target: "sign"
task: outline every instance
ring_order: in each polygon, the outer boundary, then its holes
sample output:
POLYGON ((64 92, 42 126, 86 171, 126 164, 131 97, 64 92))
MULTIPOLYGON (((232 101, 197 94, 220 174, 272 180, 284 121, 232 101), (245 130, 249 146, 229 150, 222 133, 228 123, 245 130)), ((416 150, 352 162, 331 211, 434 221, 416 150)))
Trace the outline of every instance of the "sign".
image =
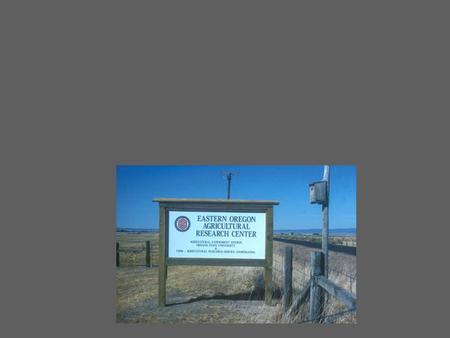
POLYGON ((273 205, 279 205, 278 201, 268 200, 181 199, 171 198, 157 198, 152 201, 159 203, 159 216, 160 220, 159 235, 159 306, 166 306, 166 285, 168 266, 183 265, 241 266, 264 267, 265 303, 271 305, 272 297, 273 221, 273 205))
POLYGON ((206 212, 184 211, 169 211, 168 224, 168 258, 205 258, 240 259, 265 259, 266 229, 266 214, 262 212, 257 213, 253 212, 206 212))

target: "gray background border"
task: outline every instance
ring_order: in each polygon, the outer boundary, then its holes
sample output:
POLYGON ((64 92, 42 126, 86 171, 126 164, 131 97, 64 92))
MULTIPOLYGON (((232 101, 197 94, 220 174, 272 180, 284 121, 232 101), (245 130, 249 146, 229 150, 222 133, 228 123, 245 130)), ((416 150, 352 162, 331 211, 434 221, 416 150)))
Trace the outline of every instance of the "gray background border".
POLYGON ((448 168, 448 124, 443 113, 448 112, 448 28, 447 10, 434 2, 371 2, 348 1, 311 3, 280 1, 212 1, 155 2, 97 2, 62 4, 58 2, 33 2, 11 6, 2 3, 3 51, 1 147, 2 151, 2 329, 9 337, 42 333, 48 337, 174 335, 198 337, 263 336, 283 335, 317 337, 326 333, 338 337, 379 336, 386 333, 422 337, 443 328, 448 311, 442 287, 449 284, 443 272, 448 220, 443 218, 447 199, 445 176, 448 168), (119 325, 115 323, 114 227, 115 223, 115 164, 320 164, 325 163, 358 165, 358 324, 354 326, 206 326, 119 325))

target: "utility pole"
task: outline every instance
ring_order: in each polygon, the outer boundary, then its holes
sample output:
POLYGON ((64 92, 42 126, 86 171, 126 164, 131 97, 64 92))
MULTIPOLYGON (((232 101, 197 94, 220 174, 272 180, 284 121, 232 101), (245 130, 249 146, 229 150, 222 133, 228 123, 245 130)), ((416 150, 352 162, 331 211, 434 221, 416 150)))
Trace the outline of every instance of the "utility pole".
POLYGON ((223 177, 228 181, 227 184, 227 199, 230 199, 231 197, 231 183, 232 177, 237 175, 237 173, 234 173, 230 171, 224 171, 226 172, 222 172, 223 177))
POLYGON ((228 182, 227 197, 227 199, 230 199, 231 186, 231 182, 233 173, 229 172, 228 174, 227 172, 227 177, 226 177, 228 182))
MULTIPOLYGON (((320 269, 311 275, 312 277, 318 274, 322 274, 328 279, 328 246, 329 224, 329 206, 330 184, 330 165, 324 165, 323 180, 309 184, 310 204, 322 204, 322 210, 323 223, 322 232, 322 253, 314 253, 319 255, 311 255, 311 270, 315 264, 320 265, 320 269)), ((318 308, 316 303, 314 303, 313 299, 320 300, 319 303, 323 305, 328 302, 328 296, 322 291, 313 283, 311 286, 310 305, 310 318, 317 318, 317 316, 322 310, 318 308)))
POLYGON ((324 168, 323 181, 327 182, 326 183, 326 201, 322 205, 323 224, 322 235, 322 251, 324 255, 324 274, 327 278, 328 274, 328 247, 329 225, 329 207, 330 185, 330 166, 325 164, 324 168))

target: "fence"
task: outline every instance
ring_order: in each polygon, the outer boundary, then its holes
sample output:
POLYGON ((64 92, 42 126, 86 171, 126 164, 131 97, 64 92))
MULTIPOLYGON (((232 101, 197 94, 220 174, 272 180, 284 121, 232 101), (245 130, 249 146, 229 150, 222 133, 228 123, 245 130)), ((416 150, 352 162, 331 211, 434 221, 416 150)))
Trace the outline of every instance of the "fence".
MULTIPOLYGON (((311 323, 354 322, 356 307, 356 273, 347 271, 341 267, 330 266, 327 279, 324 274, 323 257, 321 252, 310 252, 310 261, 305 253, 294 257, 292 247, 285 247, 274 251, 273 260, 273 281, 282 291, 282 307, 284 311, 284 315, 290 322, 303 323, 311 323), (339 306, 332 305, 332 300, 338 300, 339 306)), ((159 243, 157 239, 143 241, 132 241, 116 242, 116 263, 117 267, 136 266, 158 267, 159 258, 159 243)))
POLYGON ((283 255, 278 254, 274 255, 274 282, 282 287, 282 306, 285 317, 292 321, 299 323, 308 323, 355 322, 356 298, 353 292, 356 290, 356 276, 348 274, 337 269, 330 268, 327 278, 324 269, 324 257, 322 252, 310 252, 310 264, 296 264, 293 268, 293 262, 292 247, 285 247, 283 255), (295 290, 297 290, 295 298, 293 295, 295 290), (309 308, 305 307, 309 303, 309 308), (293 320, 296 316, 298 320, 293 320), (305 313, 309 311, 309 315, 305 313))
MULTIPOLYGON (((310 277, 309 260, 309 250, 300 250, 302 251, 295 250, 293 253, 293 261, 292 280, 294 292, 299 292, 306 284, 310 277)), ((334 260, 331 260, 328 272, 329 278, 338 285, 348 290, 352 293, 356 293, 356 270, 353 263, 349 263, 345 266, 338 266, 334 260)), ((285 252, 283 251, 286 247, 282 247, 275 249, 274 247, 273 268, 273 278, 275 284, 282 286, 284 278, 283 265, 285 252)))
POLYGON ((159 256, 159 245, 157 240, 146 240, 148 241, 138 243, 126 244, 120 244, 120 242, 116 242, 116 267, 133 266, 146 266, 151 268, 158 266, 159 256))
MULTIPOLYGON (((159 242, 156 238, 149 241, 126 241, 116 242, 116 266, 142 266, 157 267, 159 262, 159 242)), ((292 270, 292 284, 294 293, 299 292, 306 284, 310 276, 309 262, 306 255, 302 255, 302 257, 295 257, 295 263, 292 270)), ((352 293, 356 293, 356 274, 338 268, 330 267, 329 272, 329 278, 338 285, 348 290, 352 293)), ((284 272, 283 268, 284 260, 284 252, 280 250, 274 250, 273 263, 273 279, 274 283, 281 286, 284 280, 284 272)))
MULTIPOLYGON (((274 236, 274 241, 282 242, 292 244, 300 245, 312 248, 321 249, 321 241, 315 242, 309 240, 289 238, 286 238, 278 236, 274 236)), ((332 251, 344 253, 352 255, 356 255, 356 243, 354 242, 346 241, 341 244, 331 244, 333 243, 328 244, 328 250, 332 251)))

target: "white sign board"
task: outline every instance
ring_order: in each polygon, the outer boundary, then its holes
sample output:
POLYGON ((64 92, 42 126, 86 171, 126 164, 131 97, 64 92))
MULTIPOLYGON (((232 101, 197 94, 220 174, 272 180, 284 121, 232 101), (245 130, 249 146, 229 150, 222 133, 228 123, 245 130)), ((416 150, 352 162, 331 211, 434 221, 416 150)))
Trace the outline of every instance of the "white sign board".
POLYGON ((168 238, 168 258, 208 258, 231 259, 265 259, 266 229, 266 214, 263 212, 216 212, 174 211, 169 211, 168 238))

